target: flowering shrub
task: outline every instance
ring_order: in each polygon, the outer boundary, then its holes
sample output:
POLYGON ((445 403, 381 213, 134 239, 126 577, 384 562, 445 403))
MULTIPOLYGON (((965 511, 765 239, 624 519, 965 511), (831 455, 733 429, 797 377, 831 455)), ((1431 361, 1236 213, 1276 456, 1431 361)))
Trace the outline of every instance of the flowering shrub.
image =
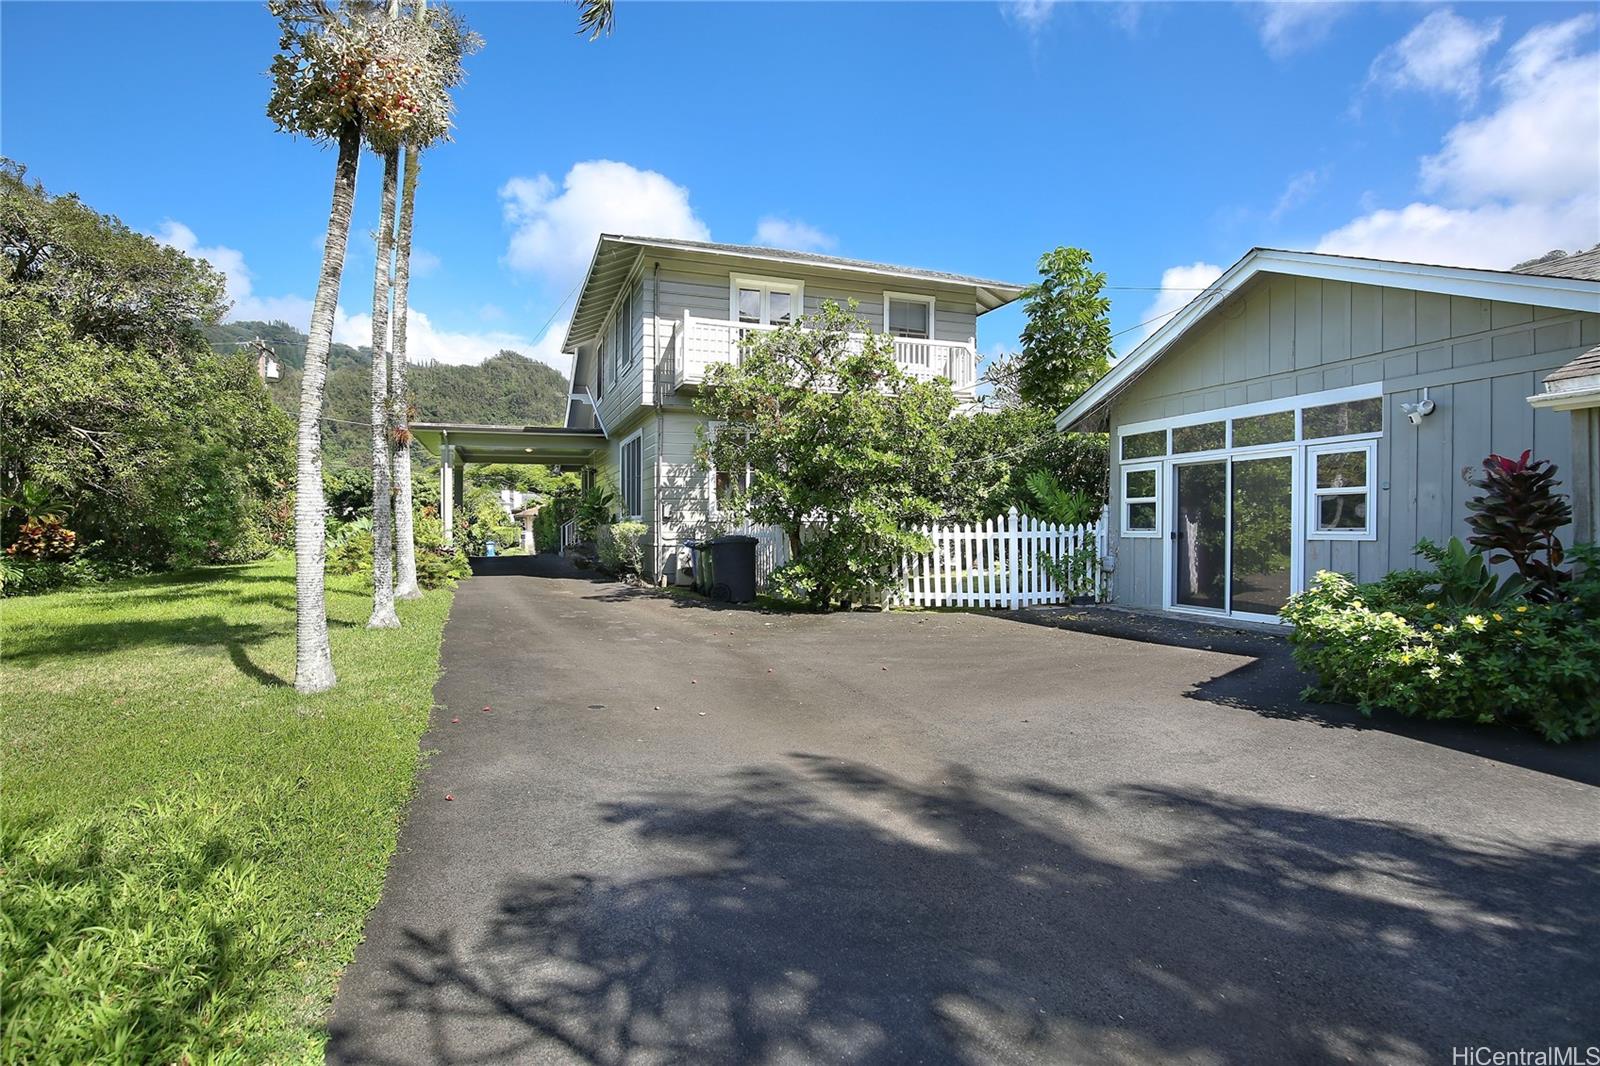
POLYGON ((1308 590, 1290 599, 1281 614, 1296 627, 1290 638, 1297 663, 1318 677, 1318 685, 1306 695, 1353 703, 1366 715, 1379 708, 1431 719, 1456 719, 1530 727, 1547 741, 1562 742, 1600 733, 1600 570, 1594 564, 1600 557, 1591 546, 1573 549, 1591 562, 1568 601, 1541 603, 1512 598, 1488 608, 1461 607, 1436 599, 1423 599, 1438 582, 1435 575, 1402 570, 1377 583, 1357 585, 1342 573, 1319 572, 1308 590))

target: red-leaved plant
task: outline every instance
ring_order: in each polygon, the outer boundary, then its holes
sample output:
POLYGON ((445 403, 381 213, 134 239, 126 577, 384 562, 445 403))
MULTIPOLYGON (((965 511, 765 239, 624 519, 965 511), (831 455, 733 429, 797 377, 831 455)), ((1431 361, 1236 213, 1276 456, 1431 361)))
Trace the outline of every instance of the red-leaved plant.
POLYGON ((1484 476, 1472 483, 1485 494, 1467 501, 1469 527, 1474 531, 1468 542, 1491 553, 1490 563, 1513 562, 1526 582, 1525 593, 1529 599, 1545 602, 1562 598, 1563 586, 1571 580, 1571 572, 1560 568, 1566 554, 1555 531, 1572 520, 1572 510, 1564 495, 1556 492, 1556 468, 1548 459, 1533 459, 1530 449, 1516 459, 1492 454, 1483 461, 1484 476))

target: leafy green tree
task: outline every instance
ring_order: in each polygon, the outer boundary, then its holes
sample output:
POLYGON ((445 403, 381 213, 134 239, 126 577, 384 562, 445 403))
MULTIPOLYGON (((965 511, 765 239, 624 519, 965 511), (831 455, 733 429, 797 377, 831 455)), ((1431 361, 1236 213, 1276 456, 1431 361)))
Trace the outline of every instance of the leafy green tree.
POLYGON ((1016 390, 1021 402, 1055 412, 1063 410, 1109 370, 1111 352, 1110 301, 1103 293, 1106 275, 1091 270, 1092 257, 1085 249, 1060 247, 1041 256, 1037 267, 1042 278, 1023 294, 1023 305, 1028 320, 1022 332, 1022 350, 1015 369, 1016 390))
POLYGON ((201 332, 223 312, 223 278, 207 264, 130 230, 115 217, 99 214, 72 195, 53 196, 10 161, 0 167, 0 417, 0 495, 20 500, 27 484, 60 499, 85 543, 106 558, 155 566, 235 559, 265 549, 275 501, 287 476, 288 421, 272 404, 248 357, 212 351, 201 332))
POLYGON ((957 401, 947 380, 917 380, 897 368, 890 338, 874 335, 855 313, 830 302, 802 325, 751 333, 740 365, 714 365, 695 407, 724 429, 703 435, 698 454, 704 465, 753 471, 749 490, 734 501, 757 522, 779 526, 787 535, 793 561, 774 580, 819 607, 860 602, 872 587, 888 582, 903 555, 928 550, 928 541, 910 529, 939 515, 936 487, 950 475, 951 451, 944 431, 957 401))
POLYGON ((1106 434, 1058 433, 1051 411, 1025 404, 953 417, 945 431, 953 456, 951 474, 935 492, 945 516, 962 521, 979 521, 1005 513, 1012 507, 1036 513, 1035 499, 1026 485, 1029 474, 1047 472, 1070 491, 1081 491, 1103 505, 1106 489, 1106 434))

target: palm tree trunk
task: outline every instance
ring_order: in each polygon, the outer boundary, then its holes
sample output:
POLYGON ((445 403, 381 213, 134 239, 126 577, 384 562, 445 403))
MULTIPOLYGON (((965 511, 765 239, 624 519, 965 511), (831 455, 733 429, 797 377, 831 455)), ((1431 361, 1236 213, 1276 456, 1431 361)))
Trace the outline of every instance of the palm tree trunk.
POLYGON ((394 462, 395 494, 395 536, 398 573, 395 594, 399 599, 414 599, 422 597, 417 577, 414 536, 409 416, 409 395, 406 384, 409 272, 412 242, 415 193, 420 169, 420 150, 407 146, 399 206, 394 284, 393 341, 391 386, 391 425, 396 428, 394 462))
POLYGON ((373 508, 373 607, 367 628, 398 628, 400 624, 395 607, 393 496, 390 420, 390 299, 398 158, 398 151, 385 152, 373 291, 372 330, 372 369, 370 399, 373 508))
POLYGON ((295 519, 296 590, 296 658, 295 687, 302 694, 328 690, 336 683, 328 632, 325 589, 325 502, 323 493, 320 425, 332 332, 353 207, 361 143, 360 124, 351 121, 340 131, 333 193, 322 262, 309 330, 298 417, 295 519))

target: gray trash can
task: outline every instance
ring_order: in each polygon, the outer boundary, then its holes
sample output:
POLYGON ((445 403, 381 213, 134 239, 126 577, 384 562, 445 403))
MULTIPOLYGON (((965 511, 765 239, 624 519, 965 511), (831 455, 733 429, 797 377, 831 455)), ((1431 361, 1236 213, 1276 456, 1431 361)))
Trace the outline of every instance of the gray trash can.
MULTIPOLYGON (((710 565, 705 579, 708 587, 705 591, 714 599, 737 603, 753 602, 756 594, 755 555, 756 537, 734 534, 716 538, 703 544, 698 558, 703 560, 709 557, 710 565)), ((699 586, 701 566, 697 565, 696 582, 699 586)))

